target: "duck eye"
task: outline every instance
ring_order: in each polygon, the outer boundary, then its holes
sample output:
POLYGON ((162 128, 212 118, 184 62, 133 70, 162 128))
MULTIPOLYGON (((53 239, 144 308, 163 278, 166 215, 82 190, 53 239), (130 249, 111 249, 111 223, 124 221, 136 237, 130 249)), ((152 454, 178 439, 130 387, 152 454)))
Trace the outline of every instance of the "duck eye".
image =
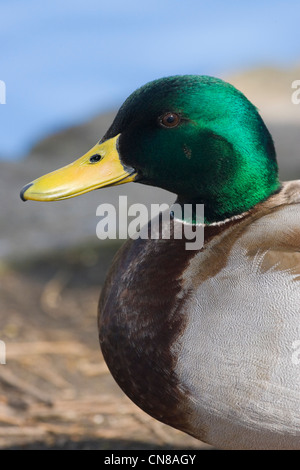
POLYGON ((89 161, 91 162, 89 163, 95 163, 101 160, 102 158, 102 156, 98 154, 94 154, 94 155, 90 157, 89 161))
POLYGON ((179 115, 175 113, 168 112, 159 118, 159 122, 162 127, 173 128, 178 126, 181 120, 179 115))

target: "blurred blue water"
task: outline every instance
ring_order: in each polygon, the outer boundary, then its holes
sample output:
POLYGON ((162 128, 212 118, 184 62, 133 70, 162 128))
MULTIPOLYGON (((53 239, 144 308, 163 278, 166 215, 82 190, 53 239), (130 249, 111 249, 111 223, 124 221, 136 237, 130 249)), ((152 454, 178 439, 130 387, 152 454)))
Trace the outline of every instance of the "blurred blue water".
POLYGON ((0 0, 0 79, 6 82, 6 105, 0 105, 0 158, 16 159, 22 156, 36 140, 52 131, 81 121, 104 110, 117 106, 137 87, 152 79, 171 74, 191 73, 222 75, 232 71, 259 65, 291 65, 299 60, 299 34, 300 2, 296 0, 225 1, 177 0, 112 0, 108 1, 90 0, 81 1, 57 0, 41 2, 37 0, 0 0))

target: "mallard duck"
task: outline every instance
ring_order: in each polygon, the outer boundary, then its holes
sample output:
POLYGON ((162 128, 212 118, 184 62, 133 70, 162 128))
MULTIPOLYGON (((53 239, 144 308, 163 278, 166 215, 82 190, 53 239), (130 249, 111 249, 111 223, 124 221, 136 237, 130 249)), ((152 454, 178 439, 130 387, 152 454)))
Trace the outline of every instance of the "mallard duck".
MULTIPOLYGON (((69 198, 104 186, 135 182, 157 186, 177 194, 177 203, 182 207, 186 204, 204 204, 204 246, 196 250, 186 250, 185 238, 129 239, 116 255, 101 294, 99 306, 99 335, 102 352, 113 377, 126 394, 142 409, 155 418, 219 448, 228 449, 300 449, 300 365, 293 355, 300 338, 300 181, 280 182, 273 140, 257 109, 243 94, 230 84, 213 77, 188 75, 168 77, 150 82, 136 91, 124 102, 110 128, 100 142, 81 158, 68 166, 37 179, 23 188, 21 195, 23 200, 51 201, 69 198)), ((195 220, 184 220, 184 212, 181 220, 173 216, 172 229, 179 225, 194 224, 195 220)))

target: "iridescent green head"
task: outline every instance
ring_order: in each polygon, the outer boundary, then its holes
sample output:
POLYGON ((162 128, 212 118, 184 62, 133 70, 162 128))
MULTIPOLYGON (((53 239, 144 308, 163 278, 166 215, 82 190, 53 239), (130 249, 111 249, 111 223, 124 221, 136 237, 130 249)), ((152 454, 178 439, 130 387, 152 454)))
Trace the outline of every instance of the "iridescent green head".
POLYGON ((121 133, 119 141, 119 150, 123 162, 137 171, 141 182, 164 188, 177 194, 182 202, 198 201, 205 204, 205 217, 208 222, 219 221, 245 211, 277 190, 279 186, 275 151, 272 138, 256 109, 244 95, 231 85, 219 79, 205 76, 175 76, 154 81, 144 86, 135 92, 125 101, 105 138, 121 133))
MULTIPOLYGON (((161 187, 177 194, 180 203, 205 203, 205 223, 217 222, 246 211, 275 192, 280 186, 274 145, 271 136, 257 110, 245 96, 231 85, 219 79, 206 76, 187 75, 164 78, 149 83, 134 92, 123 104, 109 130, 93 151, 100 155, 99 167, 106 154, 101 149, 118 136, 116 140, 116 150, 124 173, 122 178, 107 183, 112 185, 134 180, 142 183, 161 187)), ((76 191, 58 195, 57 199, 71 197, 86 191, 76 191)), ((100 181, 86 190, 105 185, 100 181)), ((24 199, 29 199, 28 193, 23 193, 24 199)))

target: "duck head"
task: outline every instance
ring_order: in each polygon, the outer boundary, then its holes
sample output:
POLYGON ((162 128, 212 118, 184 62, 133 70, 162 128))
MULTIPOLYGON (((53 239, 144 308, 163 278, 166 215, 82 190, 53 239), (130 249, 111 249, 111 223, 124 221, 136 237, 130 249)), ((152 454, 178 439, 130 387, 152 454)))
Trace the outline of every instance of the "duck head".
POLYGON ((220 79, 207 76, 187 75, 163 78, 149 83, 137 90, 124 102, 111 126, 103 138, 86 154, 71 164, 37 179, 23 188, 20 195, 23 200, 50 201, 70 198, 98 188, 132 182, 137 182, 160 187, 177 194, 179 203, 204 203, 206 223, 218 222, 245 212, 278 190, 280 186, 274 145, 270 134, 257 110, 249 100, 233 86, 220 79))

